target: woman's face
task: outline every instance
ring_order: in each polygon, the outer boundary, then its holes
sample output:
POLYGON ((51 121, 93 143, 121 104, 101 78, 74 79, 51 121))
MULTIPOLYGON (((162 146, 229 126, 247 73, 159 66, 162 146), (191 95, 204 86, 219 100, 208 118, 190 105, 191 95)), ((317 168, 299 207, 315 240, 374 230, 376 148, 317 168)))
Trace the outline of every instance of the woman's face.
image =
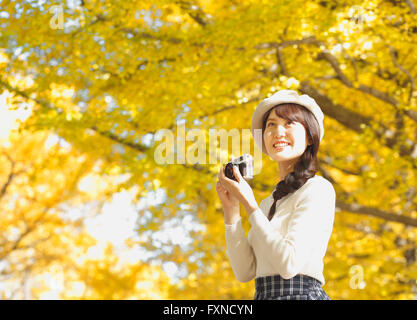
POLYGON ((295 163, 304 152, 308 144, 307 133, 303 125, 299 122, 293 121, 278 117, 273 110, 269 115, 266 124, 265 130, 263 136, 264 142, 268 155, 274 160, 278 162, 282 162, 295 163))

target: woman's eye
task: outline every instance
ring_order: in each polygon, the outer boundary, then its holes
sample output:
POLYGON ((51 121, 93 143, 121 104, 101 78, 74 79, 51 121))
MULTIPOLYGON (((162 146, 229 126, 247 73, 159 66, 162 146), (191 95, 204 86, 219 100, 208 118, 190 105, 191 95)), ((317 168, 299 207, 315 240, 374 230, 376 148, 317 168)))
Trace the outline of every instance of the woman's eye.
MULTIPOLYGON (((291 125, 295 123, 292 121, 288 121, 287 120, 286 125, 291 125)), ((269 122, 267 125, 268 128, 270 126, 273 125, 275 124, 273 122, 269 122)))

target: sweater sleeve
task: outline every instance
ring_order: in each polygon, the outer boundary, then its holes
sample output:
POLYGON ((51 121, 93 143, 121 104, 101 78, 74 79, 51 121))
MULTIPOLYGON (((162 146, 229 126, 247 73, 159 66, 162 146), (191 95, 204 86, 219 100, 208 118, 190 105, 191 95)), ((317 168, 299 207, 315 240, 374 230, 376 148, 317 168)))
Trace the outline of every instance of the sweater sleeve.
POLYGON ((241 282, 248 282, 254 278, 256 274, 256 259, 252 247, 251 247, 245 234, 241 223, 241 219, 240 219, 231 225, 225 224, 226 249, 226 253, 229 259, 233 271, 237 280, 241 282))
POLYGON ((285 279, 291 278, 298 274, 309 258, 312 249, 322 247, 326 248, 332 231, 334 218, 335 202, 336 195, 333 187, 330 182, 326 181, 326 183, 322 183, 306 188, 300 196, 288 223, 287 234, 282 234, 273 228, 270 222, 260 209, 253 211, 249 218, 253 231, 253 236, 260 240, 265 244, 263 248, 263 256, 279 269, 280 275, 285 279))

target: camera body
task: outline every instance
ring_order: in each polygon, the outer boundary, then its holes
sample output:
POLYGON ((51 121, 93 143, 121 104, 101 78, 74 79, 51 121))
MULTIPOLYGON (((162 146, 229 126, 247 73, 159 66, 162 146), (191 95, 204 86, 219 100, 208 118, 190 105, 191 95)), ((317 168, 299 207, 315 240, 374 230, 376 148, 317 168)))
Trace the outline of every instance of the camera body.
POLYGON ((248 179, 253 179, 253 159, 251 155, 249 154, 243 154, 243 155, 237 158, 231 160, 231 161, 226 164, 225 171, 225 176, 229 178, 230 179, 237 181, 238 180, 234 177, 233 170, 233 166, 237 166, 243 178, 248 179))

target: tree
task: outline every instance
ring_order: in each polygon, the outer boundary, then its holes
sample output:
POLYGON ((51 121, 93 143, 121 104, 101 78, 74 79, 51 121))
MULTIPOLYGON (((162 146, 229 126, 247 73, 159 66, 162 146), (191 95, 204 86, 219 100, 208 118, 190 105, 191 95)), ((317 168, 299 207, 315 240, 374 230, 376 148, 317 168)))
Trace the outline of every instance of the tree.
MULTIPOLYGON (((175 130, 180 120, 185 122, 188 128, 200 128, 207 138, 211 129, 248 129, 253 110, 259 101, 278 89, 291 88, 310 95, 318 102, 325 114, 325 135, 319 153, 321 174, 333 183, 337 194, 337 211, 334 231, 325 261, 326 290, 332 298, 414 298, 416 259, 416 196, 417 118, 415 80, 416 64, 414 56, 417 30, 414 1, 268 1, 135 1, 119 3, 104 1, 79 1, 69 6, 53 7, 54 2, 48 1, 41 5, 30 2, 2 1, 0 46, 4 57, 0 86, 20 99, 33 104, 32 116, 22 125, 25 130, 39 131, 50 130, 67 141, 78 152, 92 158, 105 160, 105 169, 130 175, 118 188, 139 187, 138 199, 161 187, 167 195, 163 204, 150 208, 151 218, 137 228, 149 250, 157 253, 156 261, 171 261, 186 270, 176 293, 185 298, 253 298, 252 284, 239 284, 234 278, 225 255, 224 230, 221 207, 213 187, 220 164, 158 164, 155 160, 155 135, 160 128, 175 130), (201 231, 189 231, 195 241, 185 246, 168 241, 164 252, 151 235, 165 223, 181 224, 188 215, 205 227, 201 231), (363 270, 364 289, 354 285, 354 270, 363 270), (14 79, 29 79, 24 85, 14 79)), ((270 195, 279 176, 272 161, 264 156, 262 170, 252 183, 258 201, 270 195)), ((217 152, 230 155, 230 151, 217 147, 217 152)))

